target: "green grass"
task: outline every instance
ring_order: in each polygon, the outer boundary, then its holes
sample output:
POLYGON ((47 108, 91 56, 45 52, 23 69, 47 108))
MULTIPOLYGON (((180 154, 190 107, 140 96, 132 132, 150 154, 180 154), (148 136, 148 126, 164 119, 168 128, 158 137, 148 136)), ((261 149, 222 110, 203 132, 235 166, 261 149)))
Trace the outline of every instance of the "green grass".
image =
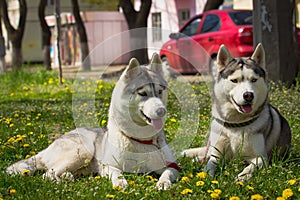
MULTIPOLYGON (((236 196, 242 199, 275 199, 285 193, 293 192, 291 199, 300 199, 300 177, 299 150, 300 132, 299 87, 287 88, 280 84, 271 84, 270 101, 287 119, 291 126, 293 134, 293 153, 286 161, 278 161, 261 170, 256 172, 253 178, 244 184, 235 182, 235 176, 246 166, 237 158, 220 166, 216 177, 204 176, 200 173, 204 165, 200 163, 193 163, 189 158, 179 158, 178 160, 182 168, 178 179, 168 191, 158 191, 154 188, 155 182, 158 177, 153 174, 147 175, 125 174, 130 186, 124 191, 115 190, 108 179, 95 176, 81 177, 72 182, 62 182, 58 184, 41 178, 43 172, 39 172, 32 176, 9 176, 4 172, 6 167, 16 161, 33 155, 48 146, 56 137, 79 126, 106 126, 110 98, 114 83, 94 79, 82 80, 73 80, 65 79, 62 86, 58 84, 57 73, 38 70, 31 72, 22 70, 0 75, 0 154, 0 199, 135 199, 230 199, 236 196), (91 105, 90 98, 95 99, 95 103, 91 105)), ((177 151, 183 144, 195 147, 205 145, 210 121, 211 120, 209 86, 204 83, 182 84, 170 82, 170 94, 168 106, 168 116, 165 127, 168 141, 177 151)))

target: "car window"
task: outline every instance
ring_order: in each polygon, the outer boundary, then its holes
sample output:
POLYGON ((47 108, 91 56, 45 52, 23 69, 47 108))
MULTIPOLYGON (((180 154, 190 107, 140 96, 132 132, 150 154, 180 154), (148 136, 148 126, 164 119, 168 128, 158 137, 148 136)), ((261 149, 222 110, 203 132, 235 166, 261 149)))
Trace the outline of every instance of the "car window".
POLYGON ((200 17, 198 18, 197 18, 190 22, 185 28, 181 30, 181 33, 186 34, 184 35, 190 36, 195 35, 198 29, 199 23, 200 25, 201 17, 200 17))
POLYGON ((203 24, 201 31, 201 33, 204 33, 218 31, 220 28, 220 20, 218 16, 213 14, 209 14, 211 15, 207 15, 203 24))
POLYGON ((250 11, 244 11, 240 12, 229 12, 229 15, 233 22, 237 25, 252 25, 252 12, 250 11))

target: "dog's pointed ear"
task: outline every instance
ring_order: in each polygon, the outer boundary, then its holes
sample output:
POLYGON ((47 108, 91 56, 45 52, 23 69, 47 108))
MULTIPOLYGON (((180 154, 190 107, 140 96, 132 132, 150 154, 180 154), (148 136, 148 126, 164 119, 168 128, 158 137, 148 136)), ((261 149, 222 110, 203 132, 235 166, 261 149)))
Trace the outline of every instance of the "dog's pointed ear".
POLYGON ((129 62, 128 66, 126 68, 124 74, 125 72, 125 78, 127 78, 127 79, 136 77, 140 72, 141 71, 139 62, 138 61, 136 58, 132 58, 129 62))
POLYGON ((151 67, 151 70, 158 73, 158 74, 163 75, 162 64, 162 62, 158 54, 157 53, 153 53, 150 63, 151 67))
POLYGON ((226 66, 233 58, 228 50, 225 45, 222 44, 219 49, 217 56, 217 60, 218 72, 222 71, 226 66))
POLYGON ((257 63, 261 68, 265 69, 266 65, 265 67, 265 52, 262 44, 260 43, 259 43, 256 48, 254 52, 251 57, 251 59, 257 63))

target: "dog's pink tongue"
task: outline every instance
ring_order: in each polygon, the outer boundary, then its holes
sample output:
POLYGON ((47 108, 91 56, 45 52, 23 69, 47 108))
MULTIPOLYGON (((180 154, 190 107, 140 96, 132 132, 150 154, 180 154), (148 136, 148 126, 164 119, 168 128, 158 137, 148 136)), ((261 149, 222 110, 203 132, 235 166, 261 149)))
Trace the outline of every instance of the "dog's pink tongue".
POLYGON ((250 113, 252 110, 252 105, 250 104, 245 104, 247 105, 242 105, 241 108, 244 113, 250 113))
POLYGON ((151 123, 153 127, 157 130, 158 130, 162 129, 163 125, 163 121, 161 117, 160 119, 151 119, 151 123))

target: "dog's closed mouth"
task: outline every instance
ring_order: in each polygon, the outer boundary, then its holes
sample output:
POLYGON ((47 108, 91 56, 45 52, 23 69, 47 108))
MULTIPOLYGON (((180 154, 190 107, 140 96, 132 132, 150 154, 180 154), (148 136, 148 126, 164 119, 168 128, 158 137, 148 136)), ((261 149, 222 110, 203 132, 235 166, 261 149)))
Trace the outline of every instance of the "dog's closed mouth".
POLYGON ((159 130, 163 128, 163 120, 162 118, 154 119, 149 118, 147 115, 146 116, 142 110, 141 112, 142 114, 145 118, 148 124, 152 125, 156 130, 159 130))

